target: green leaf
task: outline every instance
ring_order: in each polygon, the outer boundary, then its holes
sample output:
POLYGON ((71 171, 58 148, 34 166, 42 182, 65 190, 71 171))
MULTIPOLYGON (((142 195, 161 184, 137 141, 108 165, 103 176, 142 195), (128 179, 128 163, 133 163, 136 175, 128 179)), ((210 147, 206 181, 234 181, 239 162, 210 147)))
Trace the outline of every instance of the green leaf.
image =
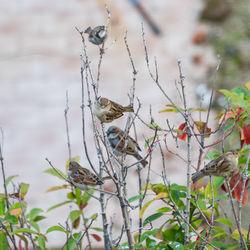
POLYGON ((154 249, 156 245, 156 240, 155 240, 148 238, 146 240, 146 245, 147 249, 154 249))
POLYGON ((33 221, 36 222, 40 221, 46 218, 45 216, 39 216, 39 215, 35 217, 33 221))
MULTIPOLYGON (((231 234, 231 238, 235 239, 236 240, 240 240, 240 235, 238 229, 235 229, 233 233, 231 234)), ((248 230, 247 230, 243 228, 241 228, 241 230, 244 240, 247 241, 248 234, 248 230)))
POLYGON ((67 195, 67 198, 71 200, 74 200, 76 198, 74 193, 73 192, 69 192, 67 195))
POLYGON ((12 179, 19 176, 20 175, 12 175, 14 176, 9 176, 6 180, 6 186, 8 186, 8 185, 12 179))
POLYGON ((176 241, 177 239, 180 235, 180 232, 179 234, 180 227, 176 224, 171 227, 162 232, 163 238, 166 241, 176 241))
MULTIPOLYGON (((75 196, 77 203, 78 207, 80 205, 81 201, 81 190, 79 188, 75 188, 75 196)), ((89 197, 89 196, 86 192, 86 196, 89 197)))
POLYGON ((85 191, 81 197, 81 200, 83 207, 92 197, 87 193, 94 194, 95 190, 91 189, 87 191, 89 192, 88 193, 86 192, 85 191))
POLYGON ((98 216, 98 213, 95 213, 90 217, 92 220, 96 220, 98 216))
POLYGON ((224 195, 216 195, 218 196, 214 197, 215 201, 219 200, 224 199, 228 200, 228 196, 224 195))
POLYGON ((144 213, 147 208, 155 199, 149 201, 145 204, 144 204, 139 213, 140 218, 142 218, 144 213))
POLYGON ((175 184, 171 184, 170 189, 172 190, 185 191, 186 192, 187 187, 182 185, 180 185, 173 183, 175 184))
POLYGON ((0 203, 0 216, 3 216, 5 213, 6 205, 6 201, 5 200, 1 200, 0 203))
MULTIPOLYGON (((144 148, 147 149, 153 141, 155 137, 156 136, 154 136, 149 138, 145 141, 144 148)), ((158 134, 156 137, 157 138, 159 138, 158 134)))
POLYGON ((226 178, 222 177, 215 176, 213 180, 213 184, 217 190, 223 183, 224 183, 225 179, 226 178))
POLYGON ((243 88, 235 87, 237 88, 233 88, 232 91, 233 92, 234 92, 239 95, 243 95, 245 97, 243 98, 248 98, 248 94, 246 90, 242 89, 243 88))
POLYGON ((148 125, 148 126, 154 129, 158 128, 156 129, 161 130, 162 130, 161 127, 154 122, 149 124, 148 125))
POLYGON ((34 221, 30 221, 29 224, 35 229, 36 229, 37 232, 40 233, 40 229, 39 225, 35 222, 34 221))
POLYGON ((103 232, 103 229, 98 227, 91 227, 91 229, 92 229, 99 232, 103 232))
POLYGON ((40 234, 37 238, 39 246, 41 249, 45 249, 46 248, 45 241, 45 237, 41 235, 40 234))
POLYGON ((157 213, 153 214, 148 217, 144 220, 143 225, 144 226, 149 223, 159 218, 165 214, 162 213, 157 213))
POLYGON ((141 236, 140 242, 142 242, 147 238, 152 235, 155 236, 156 236, 156 235, 158 231, 158 229, 152 229, 154 230, 145 231, 141 236))
POLYGON ((74 222, 77 218, 81 216, 82 212, 81 210, 73 210, 72 212, 71 210, 69 217, 72 222, 74 222))
POLYGON ((40 230, 39 226, 36 222, 32 221, 30 221, 29 224, 38 232, 40 232, 40 230))
POLYGON ((229 219, 225 218, 219 218, 214 221, 216 221, 230 227, 233 227, 233 224, 229 219))
POLYGON ((206 210, 207 208, 205 204, 202 199, 198 199, 197 203, 200 209, 202 210, 206 210))
POLYGON ((44 211, 40 208, 33 208, 28 214, 26 217, 31 219, 31 220, 35 219, 35 216, 36 218, 38 214, 44 211))
POLYGON ((46 234, 54 231, 59 231, 63 232, 67 234, 69 234, 69 232, 68 232, 63 228, 61 226, 55 225, 56 226, 52 226, 47 229, 46 234))
POLYGON ((8 243, 7 239, 5 235, 5 234, 0 232, 0 249, 2 250, 6 249, 10 249, 8 243))
POLYGON ((121 250, 129 250, 129 247, 127 242, 125 242, 121 244, 120 247, 121 250))
POLYGON ((12 234, 25 233, 38 234, 38 233, 33 230, 32 230, 28 228, 19 228, 15 230, 10 234, 14 235, 12 234))
POLYGON ((64 205, 73 202, 71 200, 67 200, 67 201, 62 202, 58 204, 52 206, 46 211, 48 212, 54 209, 64 205))
POLYGON ((230 250, 239 249, 235 246, 239 246, 239 244, 237 243, 231 243, 227 244, 217 241, 211 241, 210 243, 215 246, 221 249, 225 249, 227 250, 232 249, 230 250))
POLYGON ((181 243, 177 242, 169 242, 168 244, 172 249, 177 250, 184 250, 184 247, 181 243))
POLYGON ((163 207, 159 209, 158 208, 157 212, 168 212, 172 211, 172 209, 168 207, 163 207))
POLYGON ((64 250, 74 250, 76 247, 76 241, 80 239, 81 235, 81 233, 74 233, 72 238, 71 236, 68 241, 68 244, 65 244, 65 245, 63 249, 64 250))
POLYGON ((212 160, 220 155, 220 153, 215 151, 210 151, 206 154, 205 159, 210 160, 212 160))
MULTIPOLYGON (((206 187, 205 190, 205 195, 206 199, 212 199, 212 194, 211 183, 209 182, 206 187)), ((213 196, 215 197, 217 194, 217 190, 215 186, 214 185, 213 183, 213 196)))
POLYGON ((50 168, 44 171, 44 172, 52 175, 57 177, 62 180, 64 180, 64 178, 67 179, 67 177, 63 172, 56 168, 56 169, 58 172, 58 173, 52 168, 50 168), (63 175, 64 177, 65 178, 62 177, 63 175), (59 175, 61 174, 62 176, 59 175), (58 174, 59 172, 60 174, 58 174))
POLYGON ((128 203, 130 203, 139 199, 143 197, 145 195, 141 194, 143 195, 137 195, 132 197, 128 199, 128 203))
POLYGON ((201 219, 197 219, 199 220, 195 220, 193 223, 192 221, 192 225, 196 228, 204 221, 201 219))
POLYGON ((30 184, 22 183, 21 184, 21 196, 22 198, 25 197, 26 193, 27 194, 30 184))
POLYGON ((8 214, 9 215, 5 216, 3 220, 5 220, 12 224, 17 224, 18 222, 18 220, 16 216, 8 214))

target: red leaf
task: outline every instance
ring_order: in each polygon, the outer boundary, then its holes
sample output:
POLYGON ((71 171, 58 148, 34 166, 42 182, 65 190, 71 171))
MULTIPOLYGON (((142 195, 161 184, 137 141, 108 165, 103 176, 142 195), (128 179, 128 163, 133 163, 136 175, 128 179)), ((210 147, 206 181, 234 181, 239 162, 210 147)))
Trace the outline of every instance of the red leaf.
MULTIPOLYGON (((198 235, 196 239, 197 243, 195 246, 195 249, 198 249, 199 245, 199 243, 201 243, 199 240, 200 236, 198 235), (199 242, 198 243, 198 241, 199 241, 199 242)), ((205 228, 201 230, 199 234, 201 234, 207 229, 205 228)), ((207 232, 206 231, 205 238, 207 236, 207 232)))
POLYGON ((224 184, 224 183, 220 186, 221 188, 224 192, 227 192, 227 190, 224 184))
POLYGON ((96 234, 91 234, 94 239, 95 237, 95 240, 99 242, 100 241, 103 239, 98 235, 96 234))
MULTIPOLYGON (((17 193, 13 193, 9 195, 16 198, 19 198, 19 193, 15 192, 17 193)), ((24 197, 21 196, 21 200, 24 200, 24 197)))
MULTIPOLYGON (((230 188, 232 189, 236 184, 238 182, 237 186, 234 189, 232 193, 233 198, 236 198, 238 202, 240 202, 241 194, 242 193, 243 179, 240 174, 239 172, 238 174, 234 175, 230 180, 230 188), (240 182, 239 180, 240 178, 240 182)), ((245 184, 243 196, 242 202, 242 206, 243 206, 247 205, 248 199, 247 185, 249 180, 248 178, 245 184)))
POLYGON ((178 128, 179 131, 180 129, 180 132, 177 132, 177 137, 181 140, 185 141, 187 136, 187 133, 185 133, 187 130, 187 126, 186 122, 184 123, 182 123, 178 128))
POLYGON ((250 144, 250 127, 249 129, 248 125, 244 124, 243 127, 243 134, 245 143, 248 145, 250 144))

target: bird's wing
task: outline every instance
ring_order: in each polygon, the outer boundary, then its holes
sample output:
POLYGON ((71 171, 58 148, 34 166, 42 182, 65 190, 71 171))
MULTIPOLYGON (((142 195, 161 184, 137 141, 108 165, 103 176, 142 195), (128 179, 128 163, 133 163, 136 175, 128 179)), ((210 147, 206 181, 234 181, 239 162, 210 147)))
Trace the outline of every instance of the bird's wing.
POLYGON ((105 114, 106 120, 106 122, 111 122, 115 119, 119 118, 119 117, 123 116, 123 113, 113 112, 111 113, 109 113, 105 114))
POLYGON ((111 101, 110 100, 111 106, 111 110, 109 111, 118 112, 124 112, 124 107, 121 105, 115 102, 111 101))
POLYGON ((96 175, 91 173, 88 169, 82 168, 80 169, 78 169, 78 171, 74 173, 74 175, 72 177, 74 181, 81 184, 94 185, 99 185, 103 184, 102 180, 97 176, 96 175))

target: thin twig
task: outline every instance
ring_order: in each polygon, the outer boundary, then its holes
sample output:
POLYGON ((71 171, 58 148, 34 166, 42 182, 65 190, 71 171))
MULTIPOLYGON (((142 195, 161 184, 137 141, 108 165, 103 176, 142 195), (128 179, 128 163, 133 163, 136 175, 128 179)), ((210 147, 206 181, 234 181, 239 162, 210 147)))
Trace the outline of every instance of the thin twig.
POLYGON ((246 250, 247 248, 247 246, 243 236, 242 233, 239 222, 239 219, 237 217, 233 202, 232 194, 231 191, 227 175, 225 178, 226 179, 225 181, 228 192, 231 205, 233 213, 238 230, 240 238, 241 244, 243 244, 245 248, 246 250))
POLYGON ((69 160, 71 160, 72 159, 71 150, 70 138, 69 133, 68 118, 67 114, 68 114, 69 107, 68 102, 69 102, 68 95, 68 91, 66 91, 66 107, 64 111, 65 123, 66 127, 67 141, 68 150, 69 156, 69 160))

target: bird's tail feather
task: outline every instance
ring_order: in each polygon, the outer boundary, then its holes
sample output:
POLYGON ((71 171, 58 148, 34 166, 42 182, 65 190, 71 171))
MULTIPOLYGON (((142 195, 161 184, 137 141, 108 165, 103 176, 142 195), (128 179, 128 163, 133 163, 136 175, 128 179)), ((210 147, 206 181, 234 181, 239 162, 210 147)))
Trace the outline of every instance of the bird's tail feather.
POLYGON ((124 112, 134 112, 133 106, 127 106, 125 107, 124 108, 124 112))
POLYGON ((138 154, 136 154, 134 155, 137 160, 140 161, 140 162, 143 166, 144 167, 149 163, 145 160, 143 160, 143 158, 138 154))
POLYGON ((197 172, 193 174, 192 177, 192 182, 195 183, 196 182, 204 176, 205 175, 201 172, 197 172))

